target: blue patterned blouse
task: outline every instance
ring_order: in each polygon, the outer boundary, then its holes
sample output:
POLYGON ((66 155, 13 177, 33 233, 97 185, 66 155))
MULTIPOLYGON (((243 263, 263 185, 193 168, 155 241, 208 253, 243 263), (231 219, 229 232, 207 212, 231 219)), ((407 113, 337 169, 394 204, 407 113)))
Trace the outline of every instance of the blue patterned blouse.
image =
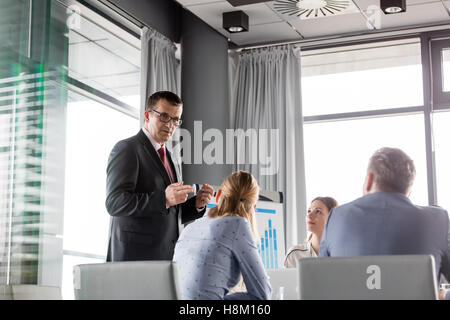
POLYGON ((181 295, 182 299, 196 300, 247 299, 256 299, 267 300, 271 295, 271 288, 255 243, 253 239, 250 224, 246 218, 234 216, 219 218, 210 218, 205 215, 187 226, 182 232, 176 246, 173 260, 177 263, 181 295), (242 274, 247 292, 246 294, 226 294, 239 282, 240 274, 242 274))

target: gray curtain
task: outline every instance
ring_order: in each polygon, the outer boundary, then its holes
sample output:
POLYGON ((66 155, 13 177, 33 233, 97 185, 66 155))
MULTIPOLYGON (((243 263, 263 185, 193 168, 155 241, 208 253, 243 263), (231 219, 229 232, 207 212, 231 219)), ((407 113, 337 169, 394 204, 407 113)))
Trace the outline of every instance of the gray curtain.
POLYGON ((250 171, 257 179, 261 189, 279 191, 283 192, 285 203, 285 209, 286 243, 287 247, 302 241, 306 236, 305 216, 306 212, 306 200, 303 143, 303 121, 301 104, 300 65, 300 49, 290 45, 262 48, 245 51, 239 54, 235 77, 233 82, 232 109, 234 120, 234 130, 241 129, 249 133, 248 129, 256 129, 258 142, 252 141, 252 147, 235 149, 234 161, 236 169, 250 171), (261 153, 278 156, 269 162, 261 153), (269 129, 266 136, 263 129, 269 129), (245 154, 245 161, 242 161, 245 154))
POLYGON ((180 94, 179 77, 179 63, 175 57, 176 47, 171 41, 156 31, 145 27, 141 31, 141 102, 140 123, 143 124, 143 116, 147 97, 157 91, 165 90, 180 94))

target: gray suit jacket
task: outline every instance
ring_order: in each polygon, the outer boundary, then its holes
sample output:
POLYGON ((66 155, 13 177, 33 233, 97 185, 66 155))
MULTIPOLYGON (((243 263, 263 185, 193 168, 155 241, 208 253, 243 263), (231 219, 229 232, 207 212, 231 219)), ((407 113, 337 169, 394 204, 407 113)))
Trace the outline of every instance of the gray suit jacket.
POLYGON ((430 254, 434 256, 438 275, 442 274, 450 281, 450 252, 449 217, 446 211, 438 207, 430 207, 416 206, 404 194, 384 192, 378 192, 366 195, 349 203, 334 208, 330 213, 325 226, 319 249, 319 256, 352 256, 401 254, 430 254))

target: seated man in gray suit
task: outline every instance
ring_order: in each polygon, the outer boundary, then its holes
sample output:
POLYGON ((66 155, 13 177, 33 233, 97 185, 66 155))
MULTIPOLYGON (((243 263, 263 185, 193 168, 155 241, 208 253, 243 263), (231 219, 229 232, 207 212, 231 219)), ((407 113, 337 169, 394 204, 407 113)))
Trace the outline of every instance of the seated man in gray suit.
POLYGON ((391 148, 381 148, 375 152, 370 159, 364 184, 364 196, 346 204, 334 208, 330 213, 325 226, 319 248, 319 256, 352 256, 401 254, 430 254, 434 256, 438 275, 444 275, 450 282, 450 252, 449 217, 446 211, 438 207, 427 207, 414 205, 408 198, 416 173, 413 161, 402 150, 391 148))

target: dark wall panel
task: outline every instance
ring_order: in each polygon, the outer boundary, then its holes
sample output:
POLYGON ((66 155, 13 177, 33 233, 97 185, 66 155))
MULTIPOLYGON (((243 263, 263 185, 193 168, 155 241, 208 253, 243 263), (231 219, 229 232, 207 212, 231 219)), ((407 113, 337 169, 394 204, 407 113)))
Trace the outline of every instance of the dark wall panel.
POLYGON ((226 165, 226 136, 225 132, 229 124, 230 111, 228 87, 228 43, 226 38, 174 1, 168 0, 107 0, 140 21, 153 28, 175 42, 182 42, 181 97, 184 103, 183 120, 183 128, 188 130, 191 135, 191 158, 189 163, 183 165, 183 176, 185 183, 206 183, 219 185, 232 169, 232 165, 226 165), (212 141, 201 142, 203 133, 210 128, 219 129, 223 138, 222 163, 207 164, 202 154, 197 154, 197 159, 193 156, 196 150, 202 153, 212 141), (202 129, 199 136, 194 134, 194 121, 201 121, 202 129))
MULTIPOLYGON (((183 10, 181 28, 182 62, 182 84, 181 91, 184 104, 183 121, 183 127, 191 132, 192 144, 192 162, 194 162, 194 151, 198 146, 199 136, 194 136, 194 121, 201 121, 203 134, 207 129, 214 128, 220 130, 223 138, 223 163, 226 163, 225 136, 225 131, 229 126, 230 108, 228 88, 228 43, 226 38, 211 28, 190 12, 183 10)), ((206 164, 203 155, 200 164, 184 164, 183 169, 183 175, 186 183, 206 183, 219 185, 232 169, 231 165, 221 164, 206 164)), ((202 152, 212 141, 204 141, 201 148, 202 152)))
POLYGON ((182 9, 180 5, 174 1, 168 0, 107 0, 126 12, 146 25, 153 28, 173 41, 178 43, 180 38, 180 17, 182 9))

